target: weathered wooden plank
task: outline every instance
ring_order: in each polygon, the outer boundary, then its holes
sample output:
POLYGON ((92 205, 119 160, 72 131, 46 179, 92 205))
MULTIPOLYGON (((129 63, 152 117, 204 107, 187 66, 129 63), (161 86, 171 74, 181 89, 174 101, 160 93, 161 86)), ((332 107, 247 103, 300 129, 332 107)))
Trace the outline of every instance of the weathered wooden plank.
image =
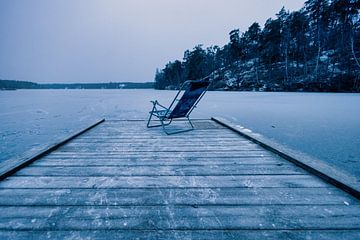
POLYGON ((110 157, 136 157, 140 158, 155 157, 170 158, 179 156, 180 157, 197 157, 210 158, 233 157, 260 157, 277 156, 273 154, 263 150, 256 150, 252 151, 212 151, 210 152, 206 151, 202 152, 194 151, 180 151, 176 152, 172 151, 162 151, 152 152, 148 151, 138 152, 134 151, 122 152, 80 152, 82 153, 74 152, 63 152, 57 151, 51 154, 52 157, 58 156, 59 157, 110 157))
MULTIPOLYGON (((107 120, 107 122, 106 126, 126 127, 132 127, 141 126, 145 128, 146 128, 147 120, 142 119, 136 120, 129 120, 131 121, 125 120, 114 120, 110 119, 112 120, 107 120)), ((191 120, 196 127, 221 128, 222 126, 215 123, 211 121, 212 120, 208 118, 204 119, 205 118, 201 119, 193 119, 191 120)), ((172 123, 179 124, 188 124, 187 120, 178 119, 174 119, 172 123)), ((156 124, 160 124, 160 121, 151 121, 156 124)))
MULTIPOLYGON (((131 134, 111 135, 112 134, 106 135, 107 134, 99 135, 91 135, 89 134, 82 136, 78 139, 84 140, 95 139, 97 140, 102 139, 107 139, 111 140, 118 139, 116 140, 126 139, 130 139, 132 138, 136 140, 136 139, 143 140, 152 140, 167 139, 171 140, 176 138, 173 135, 167 136, 148 134, 150 135, 144 135, 133 133, 135 134, 131 134)), ((194 138, 201 140, 205 140, 207 139, 211 140, 218 139, 232 139, 236 140, 236 135, 232 135, 231 133, 221 134, 223 133, 220 133, 216 134, 208 134, 181 136, 180 136, 175 139, 180 141, 184 140, 194 138)))
POLYGON ((125 152, 211 152, 216 151, 214 152, 224 151, 222 152, 229 151, 264 151, 262 148, 256 145, 247 145, 243 146, 243 145, 234 146, 204 145, 182 146, 168 146, 152 145, 150 144, 145 146, 137 145, 123 145, 117 144, 119 145, 107 146, 96 145, 90 146, 92 145, 84 146, 64 146, 58 149, 58 152, 76 152, 80 154, 83 152, 92 153, 96 153, 100 152, 104 154, 108 153, 125 152))
MULTIPOLYGON (((105 127, 111 129, 127 129, 125 128, 134 129, 138 129, 139 132, 143 130, 144 129, 148 131, 160 132, 163 133, 161 127, 157 128, 158 127, 151 128, 147 128, 147 121, 134 123, 134 124, 130 123, 122 124, 115 123, 108 120, 105 126, 105 127)), ((217 129, 223 129, 224 127, 208 119, 209 120, 203 121, 193 121, 193 124, 196 128, 196 130, 217 129)), ((186 127, 191 125, 185 122, 173 121, 169 128, 174 124, 174 128, 181 127, 186 127)))
POLYGON ((248 161, 250 165, 252 162, 258 160, 271 160, 277 163, 289 164, 287 161, 271 154, 264 152, 247 152, 246 154, 242 154, 238 152, 233 155, 224 153, 223 155, 219 154, 208 155, 208 154, 199 155, 193 156, 196 154, 189 154, 185 152, 171 155, 167 153, 159 153, 149 154, 144 156, 140 154, 129 153, 125 154, 86 154, 86 153, 79 156, 72 154, 54 154, 48 155, 44 157, 38 161, 57 160, 61 159, 65 160, 68 159, 72 160, 77 159, 81 160, 84 159, 112 160, 124 160, 129 159, 133 161, 140 160, 138 161, 146 160, 155 161, 153 160, 167 161, 165 160, 174 161, 196 161, 200 162, 215 161, 241 161, 248 161))
MULTIPOLYGON (((140 128, 147 129, 146 124, 147 126, 147 121, 132 123, 126 122, 128 123, 120 123, 114 122, 110 120, 107 120, 105 127, 110 128, 114 128, 121 129, 128 128, 133 129, 140 128)), ((221 129, 224 127, 220 125, 215 123, 210 119, 209 119, 202 121, 197 121, 199 120, 192 121, 194 126, 198 129, 221 129)), ((175 125, 183 127, 184 126, 188 126, 191 124, 189 124, 185 121, 176 121, 174 120, 173 122, 175 125)), ((155 131, 158 129, 162 130, 160 126, 159 128, 152 128, 148 130, 151 130, 155 131)), ((154 122, 154 124, 158 124, 156 123, 154 122)), ((160 122, 157 123, 160 124, 160 122)), ((168 126, 171 127, 171 126, 172 125, 168 126)))
MULTIPOLYGON (((351 218, 357 220, 360 218, 360 209, 357 205, 353 206, 339 205, 300 205, 302 206, 294 205, 290 207, 286 205, 260 206, 255 205, 247 206, 231 206, 211 205, 203 206, 166 205, 162 206, 69 206, 0 206, 0 213, 1 211, 0 221, 11 218, 35 218, 39 219, 44 218, 59 217, 63 216, 67 219, 120 219, 137 218, 140 216, 147 218, 155 217, 166 218, 171 215, 180 222, 183 217, 194 217, 198 218, 207 217, 213 217, 225 221, 227 217, 264 217, 263 222, 271 225, 277 221, 291 222, 291 218, 301 218, 311 220, 312 217, 323 219, 328 218, 351 218)), ((360 221, 355 221, 347 226, 343 226, 342 223, 332 223, 331 219, 326 219, 322 228, 360 228, 360 221)), ((273 228, 273 226, 263 226, 253 225, 254 229, 273 228)), ((290 226, 285 223, 284 229, 290 226)), ((316 221, 320 219, 312 219, 316 221)), ((296 219, 294 222, 300 220, 296 219)))
POLYGON ((235 160, 252 162, 258 160, 272 160, 273 162, 290 164, 286 160, 265 152, 246 152, 246 154, 242 154, 238 152, 234 153, 234 155, 225 153, 222 156, 219 152, 211 155, 203 154, 205 155, 200 155, 188 154, 187 152, 175 154, 171 155, 165 152, 166 153, 157 153, 145 155, 131 153, 125 154, 87 154, 85 153, 78 156, 74 154, 51 154, 44 157, 39 161, 43 160, 45 161, 49 160, 68 159, 96 159, 113 160, 130 159, 134 161, 137 160, 141 161, 146 160, 171 160, 178 161, 176 160, 189 161, 202 161, 206 162, 208 160, 212 161, 214 160, 225 161, 229 160, 230 161, 235 160))
MULTIPOLYGON (((146 127, 138 126, 133 127, 129 126, 128 127, 118 126, 120 127, 105 125, 103 127, 98 129, 95 129, 91 132, 94 134, 105 134, 110 132, 111 133, 115 135, 118 134, 126 134, 130 133, 145 134, 152 134, 163 135, 164 133, 162 129, 160 128, 147 129, 146 127)), ((224 133, 228 133, 229 132, 227 128, 220 125, 217 125, 221 127, 205 128, 198 128, 196 129, 196 133, 201 134, 212 134, 216 132, 224 133)), ((186 127, 188 126, 182 125, 183 126, 178 125, 175 129, 180 129, 186 127)), ((183 134, 194 134, 191 132, 186 132, 183 134)))
MULTIPOLYGON (((160 130, 153 131, 145 129, 139 129, 136 131, 127 130, 123 129, 122 131, 114 131, 110 129, 104 129, 103 131, 87 133, 87 134, 81 137, 84 138, 88 137, 92 135, 96 137, 116 137, 114 138, 130 137, 135 135, 140 137, 149 138, 157 138, 162 137, 167 138, 168 135, 165 134, 162 129, 160 130)), ((228 129, 222 130, 220 129, 216 130, 210 129, 205 130, 196 130, 183 133, 181 135, 177 134, 178 139, 183 139, 193 137, 206 138, 210 138, 218 136, 229 137, 233 137, 232 133, 228 129)), ((176 137, 170 135, 169 138, 174 138, 176 137)), ((177 129, 181 131, 181 128, 177 129)))
MULTIPOLYGON (((127 129, 131 131, 136 131, 140 133, 148 133, 159 134, 164 134, 163 130, 161 126, 159 127, 147 128, 147 122, 138 124, 133 124, 133 126, 127 125, 129 126, 123 125, 112 124, 108 122, 107 122, 103 129, 99 129, 100 131, 106 129, 110 129, 116 131, 121 131, 127 129)), ((227 128, 209 119, 207 122, 203 122, 199 123, 197 122, 193 122, 194 124, 195 130, 200 132, 204 131, 221 130, 227 131, 227 128)), ((176 129, 181 129, 191 127, 190 124, 185 124, 181 123, 179 124, 175 124, 171 128, 172 123, 169 127, 168 125, 167 128, 176 129)))
MULTIPOLYGON (((147 119, 132 119, 130 120, 126 119, 122 120, 116 119, 107 119, 107 126, 114 126, 127 127, 142 126, 146 129, 147 119)), ((196 118, 198 119, 192 119, 193 124, 207 124, 210 126, 217 126, 212 123, 210 118, 202 118, 200 119, 196 118)), ((175 119, 174 118, 173 123, 182 124, 188 123, 189 122, 185 119, 175 119)), ((160 121, 155 121, 155 120, 151 122, 154 122, 156 125, 156 123, 160 123, 160 121)))
MULTIPOLYGON (((94 139, 106 139, 108 138, 113 139, 132 138, 136 139, 139 138, 152 140, 151 139, 167 138, 167 136, 165 136, 154 134, 156 135, 149 133, 143 134, 129 133, 117 134, 111 133, 105 134, 107 133, 93 135, 92 133, 88 133, 83 136, 82 135, 80 139, 88 139, 94 137, 96 138, 94 139)), ((207 133, 203 132, 205 133, 199 134, 194 133, 185 135, 185 134, 180 136, 179 135, 177 139, 181 140, 185 140, 190 138, 207 139, 233 138, 237 136, 235 135, 234 137, 233 133, 229 132, 223 133, 222 132, 216 133, 207 133)), ((169 139, 175 138, 173 137, 169 137, 169 139)))
POLYGON ((153 166, 155 165, 150 166, 146 165, 106 167, 100 166, 93 167, 88 166, 68 167, 28 167, 17 172, 14 176, 213 176, 236 175, 281 175, 304 174, 304 171, 291 165, 276 165, 272 164, 266 165, 245 165, 229 164, 215 165, 189 165, 153 166))
MULTIPOLYGON (((163 146, 169 145, 169 141, 156 141, 152 142, 146 141, 137 141, 129 140, 128 142, 124 141, 112 142, 107 141, 99 142, 101 141, 85 142, 79 142, 75 141, 70 144, 70 143, 66 146, 77 147, 85 147, 97 145, 102 147, 119 146, 137 147, 141 146, 145 147, 151 145, 157 144, 158 145, 165 145, 163 146)), ((189 147, 195 144, 199 146, 211 146, 211 147, 215 146, 224 145, 243 146, 243 147, 247 146, 251 147, 255 145, 256 144, 250 144, 242 142, 224 141, 205 142, 195 141, 179 142, 171 141, 171 145, 175 147, 176 146, 180 148, 185 147, 189 147)))
POLYGON ((192 206, 203 205, 304 205, 360 205, 359 201, 335 188, 332 187, 328 188, 167 188, 159 189, 155 188, 129 189, 0 189, 0 205, 3 206, 75 206, 134 206, 149 205, 153 206, 158 205, 188 205, 192 206))
POLYGON ((171 140, 171 144, 185 144, 183 143, 189 144, 193 143, 200 144, 220 144, 218 143, 225 144, 255 144, 253 143, 249 143, 249 141, 235 136, 231 138, 206 139, 204 137, 203 139, 195 138, 188 138, 186 141, 182 139, 176 138, 175 137, 170 139, 166 138, 158 138, 149 140, 149 139, 126 138, 108 138, 104 139, 100 138, 89 138, 83 139, 77 138, 69 143, 70 145, 75 144, 126 144, 130 143, 141 144, 141 143, 146 144, 169 144, 169 140, 171 140))
POLYGON ((327 185, 323 182, 312 176, 300 175, 261 175, 243 175, 239 176, 154 176, 123 177, 119 176, 113 177, 40 177, 24 177, 18 176, 10 177, 1 182, 0 183, 0 189, 7 188, 152 188, 157 187, 161 188, 176 187, 180 188, 197 187, 270 187, 326 187, 327 185))
POLYGON ((167 147, 180 148, 178 149, 193 147, 195 143, 197 147, 218 147, 223 144, 227 144, 233 147, 238 147, 242 148, 249 147, 249 148, 253 147, 257 147, 259 146, 253 143, 239 142, 228 141, 226 142, 219 141, 209 142, 192 141, 174 142, 172 140, 170 145, 169 141, 165 141, 161 142, 157 141, 153 142, 145 141, 138 142, 134 141, 124 142, 110 142, 106 141, 100 142, 96 142, 96 144, 93 142, 87 143, 74 141, 74 142, 67 144, 66 147, 80 147, 78 148, 86 147, 86 148, 95 146, 103 148, 116 147, 146 147, 150 148, 153 145, 162 145, 166 148, 167 147))
POLYGON ((90 132, 82 136, 81 135, 81 139, 90 139, 92 135, 96 138, 110 138, 118 139, 135 137, 140 137, 146 139, 159 139, 163 138, 168 139, 177 139, 182 140, 188 138, 195 137, 199 139, 206 139, 213 140, 216 136, 220 136, 226 138, 234 138, 235 140, 236 135, 234 136, 232 132, 228 129, 220 130, 222 129, 216 130, 209 129, 205 130, 197 130, 181 133, 182 134, 166 135, 162 130, 150 131, 146 129, 137 129, 137 131, 134 131, 123 129, 123 131, 114 131, 110 129, 104 129, 100 132, 90 132), (144 131, 143 133, 140 131, 144 131))
POLYGON ((266 157, 260 158, 256 157, 238 158, 221 158, 223 159, 215 158, 188 158, 184 157, 184 158, 179 157, 170 159, 153 157, 154 158, 148 157, 140 158, 134 157, 120 158, 122 157, 116 158, 112 157, 110 158, 102 157, 88 158, 84 157, 80 158, 62 157, 47 158, 39 160, 31 165, 34 166, 100 166, 142 166, 146 165, 151 166, 159 166, 157 167, 165 166, 180 165, 184 166, 193 165, 201 165, 199 166, 210 164, 208 165, 214 164, 219 165, 223 164, 246 165, 269 164, 285 164, 275 159, 266 157))
POLYGON ((216 138, 216 140, 213 138, 210 138, 206 136, 200 137, 202 136, 190 137, 179 137, 171 135, 165 137, 163 136, 154 136, 144 137, 136 135, 130 135, 126 137, 114 136, 104 136, 102 137, 89 135, 87 136, 81 136, 77 137, 75 141, 80 141, 78 142, 85 141, 132 141, 130 140, 139 141, 147 141, 151 142, 162 141, 162 140, 173 141, 173 140, 181 142, 186 141, 186 139, 192 139, 200 141, 205 141, 209 140, 210 142, 213 141, 219 140, 220 141, 233 141, 238 141, 240 142, 245 140, 235 135, 230 135, 216 138))
POLYGON ((261 240, 265 239, 269 240, 290 239, 339 240, 349 240, 360 239, 360 230, 247 230, 232 230, 229 229, 225 230, 104 230, 64 231, 12 231, 0 230, 0 239, 15 239, 22 240, 35 239, 39 240, 50 239, 97 239, 101 240, 114 239, 132 239, 143 240, 156 239, 161 240, 168 239, 181 240, 186 239, 209 240, 217 240, 222 239, 235 240, 244 239, 261 240))
POLYGON ((95 207, 0 207, 1 214, 0 219, 0 230, 57 230, 108 229, 127 229, 150 230, 172 229, 179 230, 203 230, 212 229, 216 230, 237 229, 257 229, 261 230, 274 229, 288 230, 293 229, 306 230, 327 229, 331 230, 338 229, 360 229, 360 208, 356 206, 340 206, 336 205, 318 206, 278 206, 201 206, 194 207, 188 206, 170 206, 163 206, 95 207))
MULTIPOLYGON (((161 135, 165 133, 159 134, 146 133, 146 134, 131 133, 127 132, 128 133, 117 133, 119 134, 111 133, 102 133, 96 134, 90 133, 86 134, 79 139, 89 139, 93 136, 96 139, 115 139, 132 138, 136 139, 139 138, 152 140, 150 139, 158 139, 163 138, 168 139, 174 139, 175 137, 171 135, 169 137, 161 135)), ((183 135, 177 137, 176 139, 181 140, 185 140, 191 138, 204 139, 209 139, 211 140, 223 138, 233 138, 237 136, 235 134, 235 136, 230 132, 220 132, 216 133, 216 132, 211 133, 203 132, 204 133, 194 134, 196 133, 191 134, 183 135)))

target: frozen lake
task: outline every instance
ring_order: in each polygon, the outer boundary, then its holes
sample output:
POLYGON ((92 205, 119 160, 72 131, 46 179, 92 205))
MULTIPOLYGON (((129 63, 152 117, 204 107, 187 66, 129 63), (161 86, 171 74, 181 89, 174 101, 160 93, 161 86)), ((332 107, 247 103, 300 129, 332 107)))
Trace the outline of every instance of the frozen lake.
MULTIPOLYGON (((302 93, 271 93, 249 92, 208 92, 193 113, 193 118, 209 118, 213 116, 220 116, 289 147, 320 159, 338 167, 360 179, 360 94, 302 93)), ((0 164, 8 159, 20 157, 33 152, 49 144, 53 143, 101 118, 110 119, 146 119, 151 106, 150 100, 157 99, 166 106, 174 97, 175 91, 137 90, 18 90, 16 91, 0 91, 0 164)))

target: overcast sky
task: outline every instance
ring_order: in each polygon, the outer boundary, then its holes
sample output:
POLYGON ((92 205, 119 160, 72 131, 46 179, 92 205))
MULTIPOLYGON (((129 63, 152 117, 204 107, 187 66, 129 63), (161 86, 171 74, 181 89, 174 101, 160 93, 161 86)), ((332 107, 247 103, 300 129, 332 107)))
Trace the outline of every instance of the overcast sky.
POLYGON ((304 0, 95 0, 0 0, 0 79, 14 79, 38 82, 112 82, 129 81, 138 82, 153 81, 156 68, 163 68, 167 62, 177 59, 182 59, 185 49, 191 49, 198 44, 221 46, 228 42, 228 34, 232 29, 239 28, 243 32, 255 21, 259 22, 262 26, 267 19, 274 16, 283 6, 290 10, 297 10, 303 6, 304 0))

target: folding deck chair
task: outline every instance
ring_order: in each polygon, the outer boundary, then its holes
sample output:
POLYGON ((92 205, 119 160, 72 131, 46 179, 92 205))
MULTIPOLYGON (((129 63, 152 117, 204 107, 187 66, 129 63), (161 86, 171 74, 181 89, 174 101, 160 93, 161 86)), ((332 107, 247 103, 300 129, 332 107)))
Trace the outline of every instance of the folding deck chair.
POLYGON ((206 79, 195 81, 187 81, 183 83, 180 89, 176 95, 174 99, 168 108, 162 105, 157 101, 150 101, 154 104, 150 114, 147 125, 148 128, 162 126, 165 133, 169 135, 182 132, 190 131, 194 129, 194 127, 189 117, 191 113, 203 96, 207 90, 210 83, 209 78, 204 78, 206 79), (186 118, 192 128, 178 131, 174 131, 170 132, 165 127, 170 124, 174 119, 178 119, 180 118, 186 118), (155 125, 150 125, 153 116, 157 117, 161 124, 155 125))

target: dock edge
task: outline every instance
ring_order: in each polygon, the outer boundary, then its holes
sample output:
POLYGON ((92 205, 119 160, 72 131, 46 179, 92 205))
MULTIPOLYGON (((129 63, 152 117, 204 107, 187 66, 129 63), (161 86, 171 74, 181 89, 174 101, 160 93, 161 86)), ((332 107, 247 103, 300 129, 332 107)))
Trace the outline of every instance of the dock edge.
POLYGON ((250 132, 248 131, 244 131, 244 128, 237 126, 225 119, 220 117, 213 117, 210 119, 221 125, 235 132, 251 141, 272 152, 291 162, 305 170, 310 173, 337 187, 350 194, 354 197, 360 200, 360 188, 359 183, 353 176, 349 176, 320 160, 301 153, 297 152, 282 145, 274 142, 266 138, 250 132))
POLYGON ((21 169, 29 165, 35 161, 46 155, 67 143, 73 139, 102 123, 106 120, 104 119, 100 119, 102 120, 99 120, 87 127, 67 137, 63 140, 59 142, 46 147, 44 149, 37 153, 29 157, 27 157, 16 159, 12 159, 5 161, 7 162, 11 162, 11 163, 0 168, 0 181, 1 181, 10 176, 21 169))

